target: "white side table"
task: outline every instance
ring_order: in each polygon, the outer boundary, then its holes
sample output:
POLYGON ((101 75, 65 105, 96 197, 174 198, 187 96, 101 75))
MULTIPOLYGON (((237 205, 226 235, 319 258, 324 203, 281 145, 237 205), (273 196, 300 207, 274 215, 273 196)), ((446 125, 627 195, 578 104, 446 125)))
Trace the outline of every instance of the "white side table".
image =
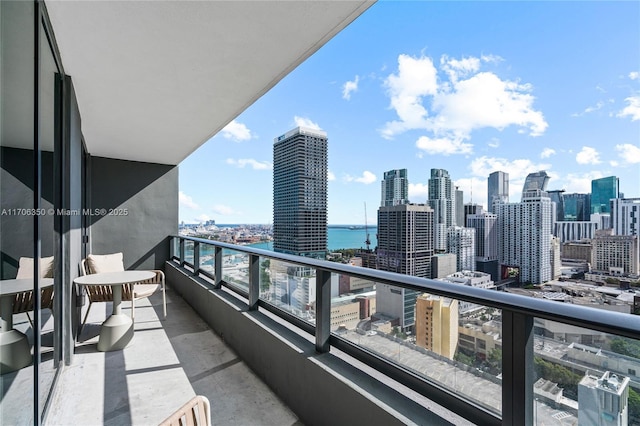
POLYGON ((124 349, 132 339, 134 334, 133 323, 130 317, 121 313, 122 289, 122 285, 129 283, 132 284, 150 279, 154 277, 156 273, 149 271, 122 271, 118 272, 113 272, 93 274, 82 276, 75 279, 74 283, 87 286, 94 285, 107 285, 112 287, 113 291, 113 310, 112 315, 103 322, 100 333, 97 347, 99 351, 112 351, 124 349))

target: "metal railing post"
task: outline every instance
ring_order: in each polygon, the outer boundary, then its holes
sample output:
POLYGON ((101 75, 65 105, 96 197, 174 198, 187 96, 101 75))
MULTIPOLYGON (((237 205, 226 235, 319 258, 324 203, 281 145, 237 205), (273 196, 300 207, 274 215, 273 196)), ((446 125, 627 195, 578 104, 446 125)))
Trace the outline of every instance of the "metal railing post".
POLYGON ((249 305, 248 310, 257 310, 258 306, 260 287, 260 283, 259 262, 260 258, 258 255, 250 254, 249 273, 249 305))
POLYGON ((502 366, 502 425, 528 425, 533 424, 533 392, 534 370, 533 333, 533 316, 503 309, 502 314, 503 347, 502 366))
POLYGON ((220 289, 222 285, 223 259, 223 250, 220 246, 215 246, 214 272, 215 276, 215 288, 220 289))
POLYGON ((184 238, 180 238, 179 243, 179 263, 181 267, 183 267, 185 263, 185 242, 184 238))
POLYGON ((169 259, 173 259, 176 255, 175 250, 176 252, 175 247, 176 237, 170 237, 170 254, 169 259))
POLYGON ((200 244, 198 241, 194 241, 193 250, 194 259, 193 264, 193 275, 197 277, 200 267, 200 244))
POLYGON ((316 324, 315 343, 316 351, 320 353, 325 353, 330 351, 330 345, 329 340, 330 336, 331 290, 331 272, 317 268, 316 281, 316 324))

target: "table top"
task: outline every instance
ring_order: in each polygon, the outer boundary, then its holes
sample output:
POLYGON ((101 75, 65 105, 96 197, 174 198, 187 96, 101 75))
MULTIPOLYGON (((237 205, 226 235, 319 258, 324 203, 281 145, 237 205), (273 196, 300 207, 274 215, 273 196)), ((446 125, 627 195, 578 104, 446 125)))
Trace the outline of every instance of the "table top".
POLYGON ((134 283, 150 279, 156 275, 155 272, 149 271, 140 271, 133 270, 129 271, 109 272, 92 274, 79 277, 74 280, 74 283, 81 285, 119 285, 129 283, 134 283))
MULTIPOLYGON (((0 296, 13 295, 26 291, 33 290, 34 286, 33 284, 34 282, 33 278, 28 278, 26 279, 18 279, 0 280, 0 296)), ((40 278, 40 288, 44 288, 53 286, 54 282, 53 278, 40 278)))

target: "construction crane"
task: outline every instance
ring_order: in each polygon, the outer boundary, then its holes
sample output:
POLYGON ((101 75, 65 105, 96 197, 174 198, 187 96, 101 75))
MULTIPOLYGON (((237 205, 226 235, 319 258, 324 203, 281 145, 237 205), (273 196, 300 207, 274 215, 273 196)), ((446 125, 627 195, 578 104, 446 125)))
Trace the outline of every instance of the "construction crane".
POLYGON ((368 251, 370 251, 370 245, 371 243, 369 234, 368 229, 367 221, 367 217, 366 202, 364 202, 365 218, 365 225, 366 241, 365 239, 366 249, 368 251))

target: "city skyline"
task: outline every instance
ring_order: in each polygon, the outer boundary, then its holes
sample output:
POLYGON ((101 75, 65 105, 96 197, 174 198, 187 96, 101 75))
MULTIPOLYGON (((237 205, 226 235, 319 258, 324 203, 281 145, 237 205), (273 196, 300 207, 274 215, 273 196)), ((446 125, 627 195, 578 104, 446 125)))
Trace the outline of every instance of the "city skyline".
POLYGON ((590 193, 591 180, 611 176, 620 177, 620 191, 628 198, 639 197, 640 165, 640 44, 639 5, 635 3, 511 3, 379 2, 279 83, 180 165, 180 220, 191 223, 213 218, 219 223, 271 223, 272 151, 273 138, 298 125, 318 126, 328 133, 328 224, 361 224, 365 222, 364 202, 368 206, 366 222, 374 225, 384 171, 407 168, 411 203, 426 203, 430 169, 438 167, 449 171, 453 184, 464 191, 464 202, 487 205, 487 178, 494 170, 509 173, 510 203, 519 201, 526 174, 544 170, 550 175, 549 190, 564 189, 567 193, 590 193))

